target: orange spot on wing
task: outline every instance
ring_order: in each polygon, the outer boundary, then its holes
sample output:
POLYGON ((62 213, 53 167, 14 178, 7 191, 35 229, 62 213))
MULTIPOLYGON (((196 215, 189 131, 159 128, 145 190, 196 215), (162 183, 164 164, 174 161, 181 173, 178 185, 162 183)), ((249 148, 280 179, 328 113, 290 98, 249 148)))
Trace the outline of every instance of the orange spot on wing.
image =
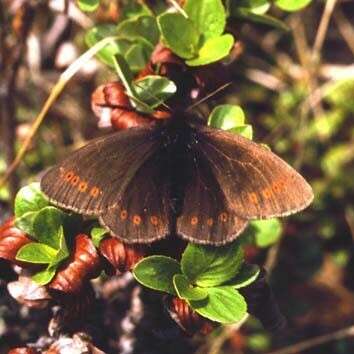
POLYGON ((78 188, 80 192, 86 192, 86 191, 88 187, 88 185, 86 181, 82 181, 79 185, 78 188))
POLYGON ((198 217, 194 216, 191 218, 191 225, 197 225, 198 223, 198 217))
POLYGON ((141 221, 141 217, 138 215, 134 215, 132 219, 133 223, 136 225, 140 225, 141 221))
POLYGON ((222 212, 219 216, 219 220, 222 222, 227 222, 228 218, 228 214, 226 212, 222 212))
POLYGON ((258 204, 258 199, 256 193, 252 192, 254 193, 248 193, 248 197, 251 203, 256 204, 258 204))
POLYGON ((272 193, 270 189, 271 188, 267 188, 262 191, 262 195, 267 199, 270 199, 272 197, 272 193))
POLYGON ((151 216, 150 219, 151 224, 155 226, 157 226, 159 222, 159 220, 157 216, 151 216))
POLYGON ((286 182, 283 180, 279 180, 277 181, 272 184, 272 188, 271 188, 275 193, 279 193, 285 188, 286 182))
POLYGON ((80 179, 79 176, 75 175, 71 180, 71 184, 74 186, 75 186, 79 183, 80 179))
POLYGON ((127 210, 122 210, 120 213, 120 219, 122 220, 126 220, 128 216, 128 214, 127 210))
POLYGON ((214 222, 213 218, 208 218, 207 220, 207 224, 208 226, 212 226, 214 222))
POLYGON ((92 187, 90 191, 90 195, 95 198, 98 197, 98 196, 100 193, 101 192, 99 188, 95 186, 96 187, 92 187))
POLYGON ((67 171, 69 172, 65 173, 64 178, 65 181, 70 182, 71 180, 75 175, 73 171, 67 171))

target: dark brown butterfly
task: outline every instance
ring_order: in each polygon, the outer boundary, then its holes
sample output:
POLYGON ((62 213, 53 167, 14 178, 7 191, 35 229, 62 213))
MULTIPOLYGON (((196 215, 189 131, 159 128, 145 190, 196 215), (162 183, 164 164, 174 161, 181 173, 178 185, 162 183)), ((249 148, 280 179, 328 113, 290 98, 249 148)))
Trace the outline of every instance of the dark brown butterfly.
POLYGON ((93 140, 46 173, 41 182, 41 188, 53 204, 81 214, 97 216, 104 227, 117 237, 128 243, 148 243, 165 237, 170 234, 176 234, 190 241, 201 244, 221 245, 233 240, 243 231, 249 220, 289 215, 307 207, 313 199, 311 187, 293 168, 267 149, 239 135, 200 125, 192 115, 184 113, 175 115, 170 119, 148 126, 132 128, 93 140))

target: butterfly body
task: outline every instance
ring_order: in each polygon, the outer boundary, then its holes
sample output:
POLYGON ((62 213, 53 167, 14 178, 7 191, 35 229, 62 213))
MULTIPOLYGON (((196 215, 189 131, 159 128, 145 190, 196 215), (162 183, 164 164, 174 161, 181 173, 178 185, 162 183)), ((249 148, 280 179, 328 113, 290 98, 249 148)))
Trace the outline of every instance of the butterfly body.
POLYGON ((250 219, 264 218, 287 215, 305 208, 313 198, 311 188, 301 176, 281 159, 263 147, 238 135, 200 125, 192 114, 176 113, 172 118, 149 126, 129 129, 93 140, 46 173, 41 182, 41 188, 53 203, 82 214, 96 215, 102 224, 114 235, 129 243, 148 243, 175 233, 193 242, 204 244, 221 245, 234 239, 242 232, 250 219))

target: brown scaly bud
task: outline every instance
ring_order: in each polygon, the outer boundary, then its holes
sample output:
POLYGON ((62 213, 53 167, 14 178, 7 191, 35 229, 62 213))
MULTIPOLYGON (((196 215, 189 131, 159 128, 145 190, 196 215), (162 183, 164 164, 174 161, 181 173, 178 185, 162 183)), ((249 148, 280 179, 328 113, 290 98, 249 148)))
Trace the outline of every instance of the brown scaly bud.
POLYGON ((155 120, 162 119, 166 119, 170 117, 170 113, 162 110, 156 110, 153 114, 148 115, 137 112, 131 104, 129 98, 126 94, 124 87, 120 82, 111 82, 100 86, 93 92, 91 100, 91 107, 95 114, 99 119, 99 127, 107 127, 112 126, 114 129, 119 130, 142 126, 147 126, 153 124, 155 120))
POLYGON ((14 348, 9 351, 8 354, 39 354, 39 353, 36 349, 27 347, 17 347, 19 348, 14 348))
POLYGON ((92 94, 91 98, 91 102, 93 106, 92 108, 95 113, 95 106, 101 106, 113 108, 132 109, 128 96, 126 95, 124 86, 118 82, 111 82, 98 86, 92 94))
POLYGON ((19 249, 26 244, 32 242, 26 234, 15 226, 14 217, 12 217, 5 222, 0 228, 0 258, 2 258, 15 263, 20 264, 20 262, 16 261, 16 255, 19 249))
POLYGON ((191 335, 198 333, 205 335, 211 332, 217 325, 217 324, 199 315, 188 305, 186 301, 176 297, 171 298, 169 297, 165 302, 168 311, 172 319, 186 332, 191 335))
POLYGON ((143 258, 146 253, 146 249, 144 246, 138 245, 137 246, 125 244, 116 238, 112 237, 107 237, 100 242, 99 248, 100 252, 109 262, 117 271, 122 272, 128 271, 132 269, 137 262, 143 258))
POLYGON ((49 284, 49 288, 67 293, 78 293, 83 287, 88 280, 98 276, 100 271, 101 271, 100 258, 92 241, 86 234, 78 234, 75 238, 74 247, 71 255, 69 259, 57 273, 53 279, 49 284))

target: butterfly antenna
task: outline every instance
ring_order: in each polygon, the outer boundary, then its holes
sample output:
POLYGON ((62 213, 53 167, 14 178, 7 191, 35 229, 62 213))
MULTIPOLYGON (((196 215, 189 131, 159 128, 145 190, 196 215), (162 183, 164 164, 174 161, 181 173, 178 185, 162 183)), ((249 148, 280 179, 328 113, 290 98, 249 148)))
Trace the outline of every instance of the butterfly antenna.
POLYGON ((198 101, 193 104, 186 109, 187 113, 188 112, 197 106, 201 104, 217 94, 218 93, 223 90, 230 86, 232 83, 233 82, 229 82, 221 86, 198 101))

